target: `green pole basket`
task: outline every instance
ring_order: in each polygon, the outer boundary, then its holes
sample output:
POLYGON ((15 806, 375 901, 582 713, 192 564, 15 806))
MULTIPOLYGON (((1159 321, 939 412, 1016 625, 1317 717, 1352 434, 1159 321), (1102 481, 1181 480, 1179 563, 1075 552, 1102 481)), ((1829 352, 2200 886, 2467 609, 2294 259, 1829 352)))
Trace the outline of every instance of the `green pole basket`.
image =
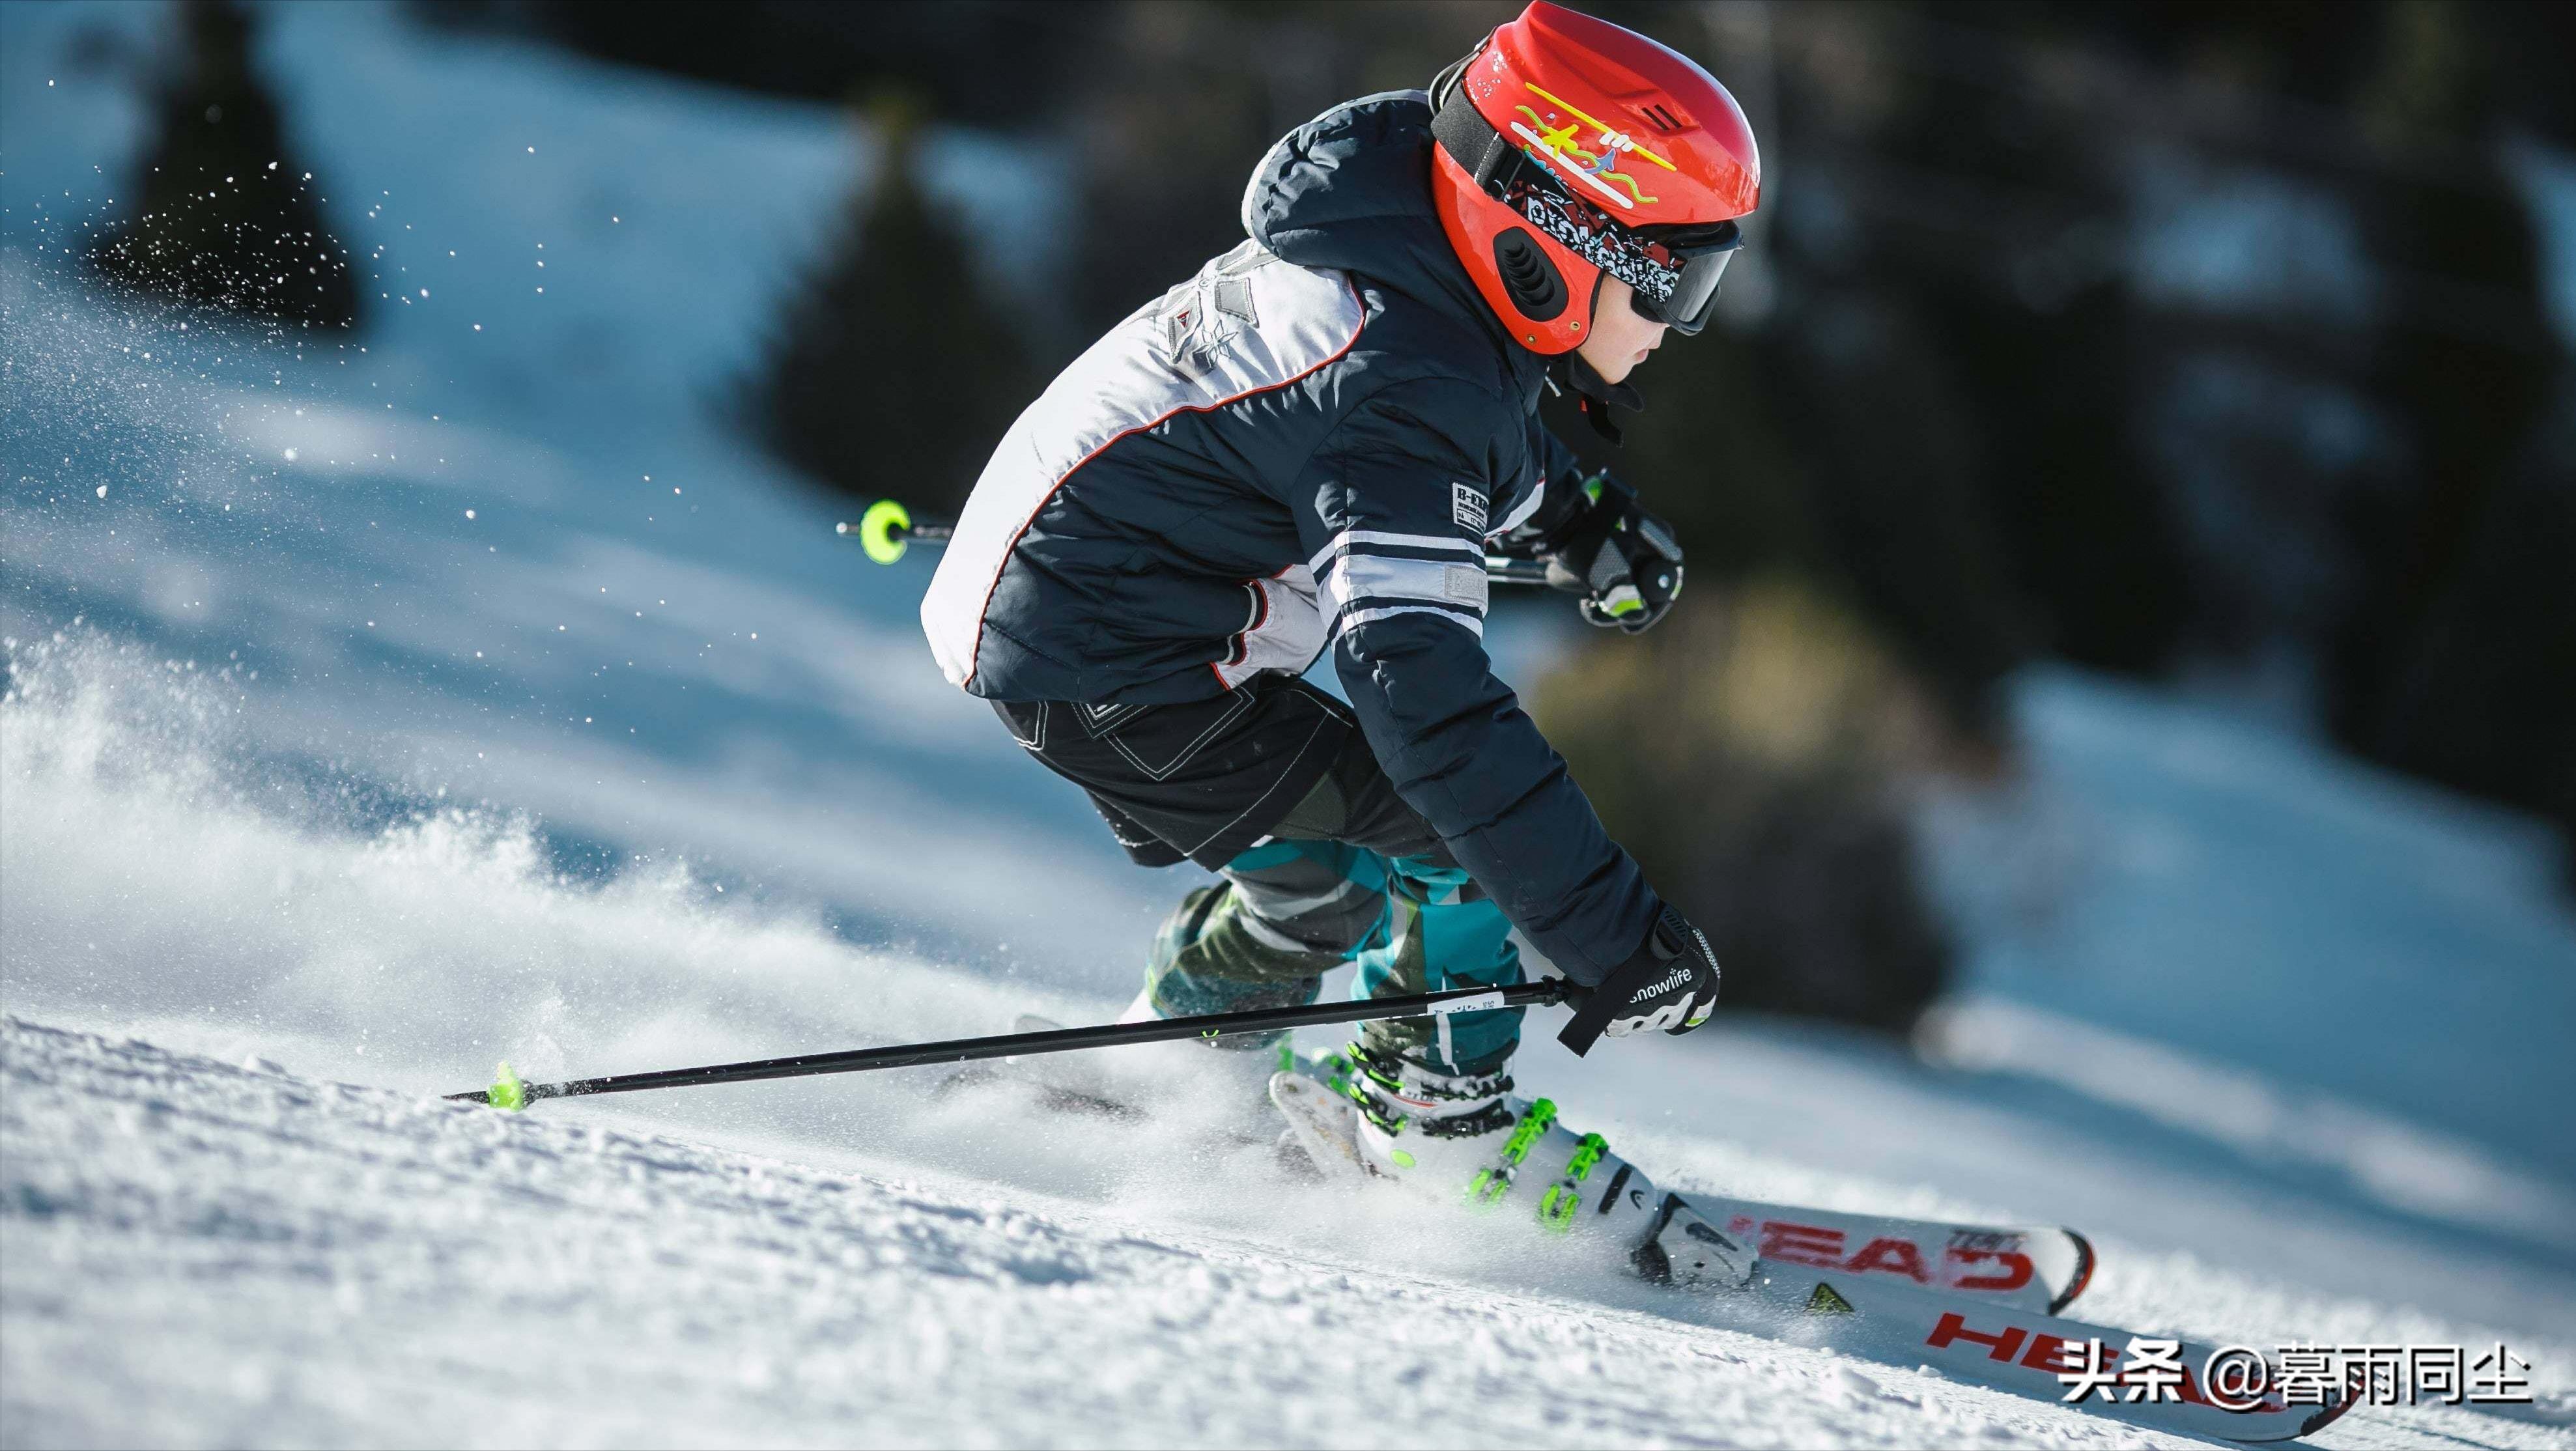
POLYGON ((908 547, 906 536, 911 527, 911 518, 907 509, 895 499, 882 499, 870 505, 861 518, 857 530, 859 540, 869 559, 882 565, 893 565, 903 557, 908 547))

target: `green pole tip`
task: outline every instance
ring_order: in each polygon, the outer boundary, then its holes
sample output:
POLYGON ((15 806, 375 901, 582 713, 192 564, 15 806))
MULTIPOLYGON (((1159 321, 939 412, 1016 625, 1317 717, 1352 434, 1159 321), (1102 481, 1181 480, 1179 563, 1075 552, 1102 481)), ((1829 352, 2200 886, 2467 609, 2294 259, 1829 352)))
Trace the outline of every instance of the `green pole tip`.
POLYGON ((909 512, 900 502, 884 498, 870 505, 863 515, 858 527, 859 540, 868 557, 879 564, 891 565, 901 559, 909 544, 901 535, 911 528, 909 512))
POLYGON ((526 1104, 525 1086, 506 1060, 498 1064, 496 1081, 486 1090, 487 1103, 491 1106, 510 1111, 522 1111, 526 1104))

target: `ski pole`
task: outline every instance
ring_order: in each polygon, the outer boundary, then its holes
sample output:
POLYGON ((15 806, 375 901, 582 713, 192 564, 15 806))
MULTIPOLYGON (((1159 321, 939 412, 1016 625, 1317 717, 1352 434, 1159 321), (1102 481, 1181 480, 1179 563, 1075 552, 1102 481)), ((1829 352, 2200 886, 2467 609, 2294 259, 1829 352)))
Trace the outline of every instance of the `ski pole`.
MULTIPOLYGON (((910 545, 943 546, 952 540, 954 524, 927 519, 915 520, 905 505, 894 499, 881 499, 870 505, 857 522, 842 521, 835 524, 836 534, 857 539, 871 560, 890 565, 901 559, 910 545)), ((1497 583, 1530 586, 1549 585, 1545 561, 1487 555, 1484 562, 1488 577, 1497 583)))
POLYGON ((834 1074, 1246 1033, 1298 1027, 1559 1003, 1582 998, 1590 991, 1559 976, 1494 988, 1467 988, 1415 995, 1344 1001, 813 1054, 699 1067, 648 1071, 551 1083, 524 1083, 504 1062, 492 1087, 445 1095, 449 1100, 477 1102, 512 1110, 545 1099, 834 1074))

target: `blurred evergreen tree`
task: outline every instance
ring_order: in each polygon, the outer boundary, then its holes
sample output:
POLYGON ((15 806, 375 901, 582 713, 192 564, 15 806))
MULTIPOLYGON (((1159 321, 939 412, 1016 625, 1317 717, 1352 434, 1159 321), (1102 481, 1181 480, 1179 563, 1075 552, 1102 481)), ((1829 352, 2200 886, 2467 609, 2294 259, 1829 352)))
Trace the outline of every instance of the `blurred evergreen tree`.
POLYGON ((324 225, 309 173, 285 150, 278 107, 252 65, 253 18, 226 0, 189 0, 181 9, 184 51, 177 67, 161 84, 153 103, 155 133, 139 185, 139 213, 95 244, 86 258, 100 273, 133 286, 243 313, 313 326, 349 327, 359 320, 360 306, 348 253, 324 225))
POLYGON ((1086 68, 1085 61, 1104 24, 1101 5, 1068 5, 1059 0, 915 0, 911 3, 852 4, 845 0, 639 0, 410 0, 407 8, 425 24, 538 36, 593 57, 767 93, 831 101, 892 86, 923 98, 930 113, 980 127, 1013 128, 1050 122, 1086 68))
POLYGON ((2359 725, 2367 751, 2387 764, 2546 814, 2562 832, 2567 886, 2576 891, 2576 372, 2561 371, 2554 410, 2467 530, 2447 587, 2425 605, 2398 648, 2380 652, 2398 663, 2384 677, 2359 725))
POLYGON ((1239 204, 1248 174, 1277 138, 1331 106, 1377 91, 1425 87, 1436 72, 1522 8, 1508 0, 1350 0, 1193 5, 1131 0, 1082 8, 1094 34, 1065 131, 1078 143, 1084 222, 1069 283, 1076 320, 1088 339, 1243 239, 1239 204))
POLYGON ((2372 240, 2384 273, 2390 319, 2368 371, 2371 387, 2406 419, 2410 449, 2393 487, 2360 499, 2345 519, 2365 580, 2328 644, 2327 720, 2343 743, 2386 763, 2510 803, 2549 812, 2567 827, 2572 870, 2576 870, 2576 494, 2576 396, 2566 350, 2545 325, 2540 242, 2527 202, 2502 167, 2509 77, 2519 60, 2503 42, 2539 17, 2410 2, 2381 9, 2375 63, 2356 83, 2355 112, 2382 145, 2450 157, 2450 167, 2390 177, 2371 189, 2372 240))
POLYGON ((810 276, 782 299, 782 313, 757 372, 743 384, 739 402, 761 441, 774 455, 816 481, 855 497, 892 496, 931 513, 957 513, 1001 436, 1041 387, 1013 318, 986 295, 968 236, 924 194, 918 173, 922 128, 918 104, 906 95, 889 95, 869 107, 880 154, 875 182, 854 197, 849 222, 810 276))

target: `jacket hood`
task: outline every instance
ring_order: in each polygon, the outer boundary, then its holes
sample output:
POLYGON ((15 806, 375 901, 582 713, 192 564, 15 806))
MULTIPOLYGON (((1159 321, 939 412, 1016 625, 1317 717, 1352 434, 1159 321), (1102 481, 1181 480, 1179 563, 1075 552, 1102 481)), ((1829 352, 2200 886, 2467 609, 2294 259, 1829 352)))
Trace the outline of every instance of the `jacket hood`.
POLYGON ((1435 212, 1430 188, 1432 111, 1425 91, 1413 90, 1375 94, 1338 106, 1282 137, 1254 170, 1241 205, 1246 234, 1292 264, 1348 271, 1435 307, 1470 319, 1507 359, 1512 373, 1533 396, 1544 374, 1544 360, 1518 344, 1491 311, 1453 251, 1435 212))

